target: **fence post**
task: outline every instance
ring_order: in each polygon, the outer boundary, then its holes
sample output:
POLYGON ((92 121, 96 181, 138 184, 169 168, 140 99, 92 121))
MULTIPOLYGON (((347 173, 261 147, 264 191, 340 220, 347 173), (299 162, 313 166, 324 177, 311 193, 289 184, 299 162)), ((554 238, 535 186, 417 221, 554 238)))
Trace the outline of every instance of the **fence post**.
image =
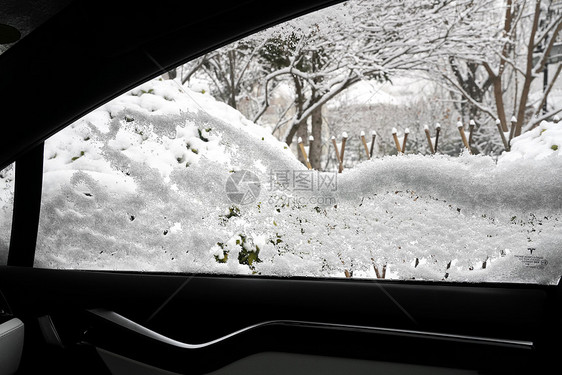
POLYGON ((472 118, 469 123, 469 136, 468 143, 471 154, 472 152, 472 145, 473 133, 476 125, 474 120, 472 118))
POLYGON ((308 157, 306 151, 304 147, 303 141, 301 137, 298 138, 298 143, 301 151, 305 160, 307 168, 311 171, 312 167, 308 159, 308 157))
POLYGON ((373 154, 374 146, 377 134, 376 131, 373 130, 371 134, 372 134, 372 140, 370 150, 370 158, 372 158, 373 154))
POLYGON ((404 136, 402 146, 402 153, 405 153, 406 148, 406 144, 409 133, 409 128, 406 128, 404 132, 404 136))
POLYGON ((466 134, 465 134, 462 122, 459 121, 457 124, 458 129, 462 139, 462 141, 465 147, 468 151, 470 153, 471 153, 470 150, 466 136, 466 134))
POLYGON ((336 157, 338 164, 338 169, 341 162, 340 156, 339 152, 335 136, 332 136, 331 139, 333 145, 335 150, 336 157))
POLYGON ((396 148, 399 154, 401 153, 401 148, 400 143, 397 136, 397 130, 396 128, 392 128, 392 133, 396 148))
POLYGON ((368 160, 370 160, 369 148, 368 148, 365 137, 365 132, 363 131, 361 131, 360 135, 365 151, 366 155, 368 160))
POLYGON ((435 150, 434 150, 432 142, 428 125, 424 125, 424 132, 425 132, 428 144, 431 154, 435 154, 435 150))
POLYGON ((344 157, 345 147, 348 136, 346 132, 343 132, 342 135, 342 147, 340 157, 339 173, 342 173, 344 166, 343 168, 343 163, 344 157))
POLYGON ((439 123, 436 123, 435 127, 436 129, 436 136, 435 140, 434 153, 437 153, 438 149, 438 143, 441 126, 439 123))

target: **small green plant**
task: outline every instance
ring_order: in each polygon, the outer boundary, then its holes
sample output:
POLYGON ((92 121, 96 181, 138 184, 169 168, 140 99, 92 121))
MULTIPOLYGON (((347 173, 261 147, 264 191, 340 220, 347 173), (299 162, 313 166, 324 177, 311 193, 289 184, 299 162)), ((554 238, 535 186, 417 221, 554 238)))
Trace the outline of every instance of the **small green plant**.
POLYGON ((219 263, 226 263, 228 260, 228 251, 226 251, 224 250, 225 246, 224 243, 218 242, 217 241, 217 246, 219 246, 223 251, 223 256, 221 259, 218 255, 214 255, 215 261, 219 263))
POLYGON ((227 219, 229 219, 233 217, 240 217, 240 210, 239 208, 235 206, 231 206, 230 208, 229 206, 229 211, 226 215, 222 215, 221 217, 227 219))
POLYGON ((74 161, 85 155, 85 152, 83 151, 81 151, 79 156, 74 157, 70 160, 73 161, 74 161))
POLYGON ((558 145, 552 145, 551 148, 552 150, 557 151, 558 149, 558 145))
POLYGON ((198 154, 198 150, 195 148, 191 148, 191 151, 196 154, 198 154))
MULTIPOLYGON (((239 246, 241 248, 238 256, 238 260, 239 264, 246 265, 253 271, 255 271, 255 263, 262 262, 259 258, 259 246, 255 245, 243 234, 239 234, 236 240, 236 246, 239 246)), ((221 242, 217 242, 217 246, 221 248, 223 257, 222 258, 218 255, 213 256, 218 263, 226 263, 228 260, 229 250, 225 244, 221 242)))

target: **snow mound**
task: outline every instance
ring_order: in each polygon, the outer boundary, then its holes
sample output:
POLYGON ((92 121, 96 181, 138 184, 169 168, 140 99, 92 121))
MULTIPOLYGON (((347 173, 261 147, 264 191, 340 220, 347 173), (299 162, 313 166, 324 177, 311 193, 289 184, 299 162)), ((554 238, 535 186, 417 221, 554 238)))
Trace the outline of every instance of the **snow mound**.
POLYGON ((559 181, 562 163, 558 150, 553 150, 559 129, 545 122, 532 134, 519 137, 513 141, 513 154, 530 155, 517 158, 505 153, 497 164, 491 157, 464 154, 459 157, 404 155, 369 160, 341 174, 307 171, 285 144, 276 140, 269 131, 247 120, 237 111, 206 94, 183 88, 173 81, 153 80, 105 105, 49 139, 46 144, 43 198, 36 262, 40 267, 299 276, 374 278, 384 274, 386 278, 463 281, 497 281, 557 284, 562 266, 560 254, 562 191, 559 181), (232 185, 258 188, 253 199, 243 204, 232 199, 232 185), (543 151, 550 147, 549 155, 530 157, 537 141, 543 151))
POLYGON ((511 151, 503 153, 499 159, 499 163, 510 162, 518 160, 539 160, 554 156, 562 156, 560 149, 562 146, 562 123, 556 123, 543 121, 539 126, 519 136, 512 139, 511 144, 511 151))

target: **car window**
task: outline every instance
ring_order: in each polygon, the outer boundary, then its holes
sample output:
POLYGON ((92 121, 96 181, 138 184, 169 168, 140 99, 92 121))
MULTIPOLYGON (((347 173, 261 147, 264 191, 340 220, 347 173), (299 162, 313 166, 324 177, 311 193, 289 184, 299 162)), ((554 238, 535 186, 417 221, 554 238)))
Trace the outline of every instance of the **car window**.
POLYGON ((271 28, 199 57, 116 98, 45 141, 42 205, 35 266, 50 268, 122 270, 229 274, 480 282, 558 283, 562 270, 560 251, 562 194, 560 183, 562 127, 556 115, 561 109, 558 61, 547 54, 557 45, 557 28, 550 27, 560 12, 554 2, 544 9, 521 3, 507 11, 495 1, 456 2, 346 2, 271 28), (522 74, 529 55, 535 58, 536 70, 557 69, 544 86, 536 74, 522 74), (524 50, 533 34, 545 48, 537 52, 524 50), (540 25, 541 36, 524 31, 540 25))
POLYGON ((15 175, 15 164, 13 163, 7 167, 0 171, 0 265, 6 265, 7 263, 8 253, 10 241, 11 225, 12 221, 15 175))

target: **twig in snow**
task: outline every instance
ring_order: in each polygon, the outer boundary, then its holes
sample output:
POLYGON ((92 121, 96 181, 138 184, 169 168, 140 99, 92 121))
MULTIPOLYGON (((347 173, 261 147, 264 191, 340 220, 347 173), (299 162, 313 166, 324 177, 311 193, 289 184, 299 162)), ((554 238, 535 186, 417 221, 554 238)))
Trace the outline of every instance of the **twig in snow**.
POLYGON ((364 131, 361 131, 360 135, 365 151, 366 155, 368 160, 370 160, 370 158, 369 149, 366 142, 365 135, 364 131))
POLYGON ((307 168, 311 171, 312 167, 308 159, 308 157, 306 151, 304 147, 303 141, 301 137, 299 137, 298 140, 298 144, 300 148, 301 152, 306 163, 307 168))

